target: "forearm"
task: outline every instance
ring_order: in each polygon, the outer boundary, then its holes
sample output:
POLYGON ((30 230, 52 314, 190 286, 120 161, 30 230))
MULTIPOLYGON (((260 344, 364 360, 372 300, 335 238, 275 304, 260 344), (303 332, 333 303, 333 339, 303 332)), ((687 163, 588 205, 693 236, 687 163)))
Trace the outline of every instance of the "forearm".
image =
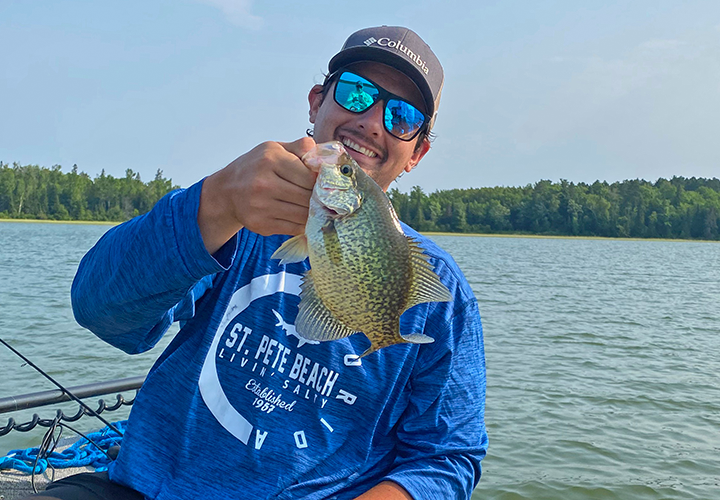
POLYGON ((83 258, 74 281, 71 294, 74 314, 78 322, 108 342, 128 352, 137 352, 149 348, 164 332, 173 320, 171 309, 182 299, 187 299, 193 286, 205 276, 219 271, 224 268, 207 253, 203 245, 196 222, 200 185, 196 185, 185 191, 174 193, 162 199, 151 212, 112 229, 83 258))
POLYGON ((396 483, 391 481, 384 481, 366 492, 359 496, 356 500, 413 500, 413 497, 402 487, 396 483))

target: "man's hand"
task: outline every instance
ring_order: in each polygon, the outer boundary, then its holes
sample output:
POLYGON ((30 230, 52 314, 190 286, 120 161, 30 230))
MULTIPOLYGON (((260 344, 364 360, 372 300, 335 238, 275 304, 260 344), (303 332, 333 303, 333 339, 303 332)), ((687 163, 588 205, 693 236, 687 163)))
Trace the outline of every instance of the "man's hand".
POLYGON ((358 497, 354 500, 413 500, 413 497, 405 489, 395 482, 389 481, 383 481, 374 487, 358 497))
POLYGON ((291 143, 266 142, 233 161, 228 166, 205 179, 201 194, 198 222, 203 241, 209 253, 213 254, 238 231, 244 227, 261 235, 282 234, 296 235, 302 233, 307 222, 309 202, 317 174, 307 168, 299 159, 316 144, 311 138, 303 138, 291 143))

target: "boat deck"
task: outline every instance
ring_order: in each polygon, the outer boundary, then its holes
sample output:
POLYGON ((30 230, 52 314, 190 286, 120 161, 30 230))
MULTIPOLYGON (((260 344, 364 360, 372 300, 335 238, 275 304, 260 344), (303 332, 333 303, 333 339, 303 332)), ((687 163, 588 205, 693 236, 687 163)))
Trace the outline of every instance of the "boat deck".
MULTIPOLYGON (((31 481, 31 475, 15 470, 2 470, 0 473, 0 500, 14 500, 19 499, 34 493, 31 481)), ((76 468, 56 469, 54 478, 56 481, 60 479, 77 473, 94 471, 93 467, 80 467, 76 468)), ((44 490, 49 483, 52 477, 52 470, 48 469, 45 474, 37 474, 35 477, 35 484, 38 491, 44 490)))

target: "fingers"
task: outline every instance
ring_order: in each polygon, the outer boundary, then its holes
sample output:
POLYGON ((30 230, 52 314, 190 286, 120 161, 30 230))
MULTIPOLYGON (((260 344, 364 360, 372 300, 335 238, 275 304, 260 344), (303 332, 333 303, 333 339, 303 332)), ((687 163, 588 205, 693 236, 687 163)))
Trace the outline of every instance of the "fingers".
POLYGON ((305 229, 305 225, 277 219, 275 222, 273 230, 269 231, 265 234, 260 233, 264 236, 275 234, 298 235, 304 233, 305 229))
POLYGON ((315 147, 316 143, 312 138, 304 137, 292 142, 286 143, 279 142, 280 145, 289 152, 292 153, 300 159, 308 152, 315 147))
POLYGON ((304 227, 308 218, 308 208, 296 204, 278 201, 277 201, 273 211, 275 220, 280 220, 300 226, 304 227))
POLYGON ((282 190, 274 193, 273 194, 274 199, 290 203, 304 208, 307 210, 312 192, 312 188, 308 189, 289 182, 284 185, 282 190))
POLYGON ((293 158, 288 160, 288 164, 277 164, 278 169, 276 171, 278 176, 291 183, 304 188, 308 190, 312 190, 317 175, 304 164, 301 159, 308 151, 315 147, 315 142, 310 138, 306 137, 290 143, 277 143, 298 160, 293 158))
POLYGON ((304 232, 309 210, 294 204, 275 201, 268 206, 268 210, 253 213, 246 219, 248 229, 265 236, 275 234, 289 234, 296 235, 304 232))

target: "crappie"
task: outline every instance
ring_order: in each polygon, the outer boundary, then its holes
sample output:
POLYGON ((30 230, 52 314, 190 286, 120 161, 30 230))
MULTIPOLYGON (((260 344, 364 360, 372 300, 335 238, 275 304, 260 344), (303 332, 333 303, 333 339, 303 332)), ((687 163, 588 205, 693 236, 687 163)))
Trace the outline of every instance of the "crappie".
POLYGON ((319 174, 311 197, 305 233, 287 241, 271 256, 284 264, 302 261, 309 256, 311 268, 304 277, 301 289, 299 310, 295 323, 297 334, 310 341, 336 340, 362 331, 369 339, 372 345, 361 357, 381 348, 398 343, 429 343, 435 340, 421 333, 401 336, 399 330, 399 318, 404 311, 419 303, 452 300, 450 292, 440 281, 418 243, 405 236, 389 199, 380 187, 358 165, 348 154, 341 143, 334 141, 318 145, 303 157, 303 162, 319 174))

